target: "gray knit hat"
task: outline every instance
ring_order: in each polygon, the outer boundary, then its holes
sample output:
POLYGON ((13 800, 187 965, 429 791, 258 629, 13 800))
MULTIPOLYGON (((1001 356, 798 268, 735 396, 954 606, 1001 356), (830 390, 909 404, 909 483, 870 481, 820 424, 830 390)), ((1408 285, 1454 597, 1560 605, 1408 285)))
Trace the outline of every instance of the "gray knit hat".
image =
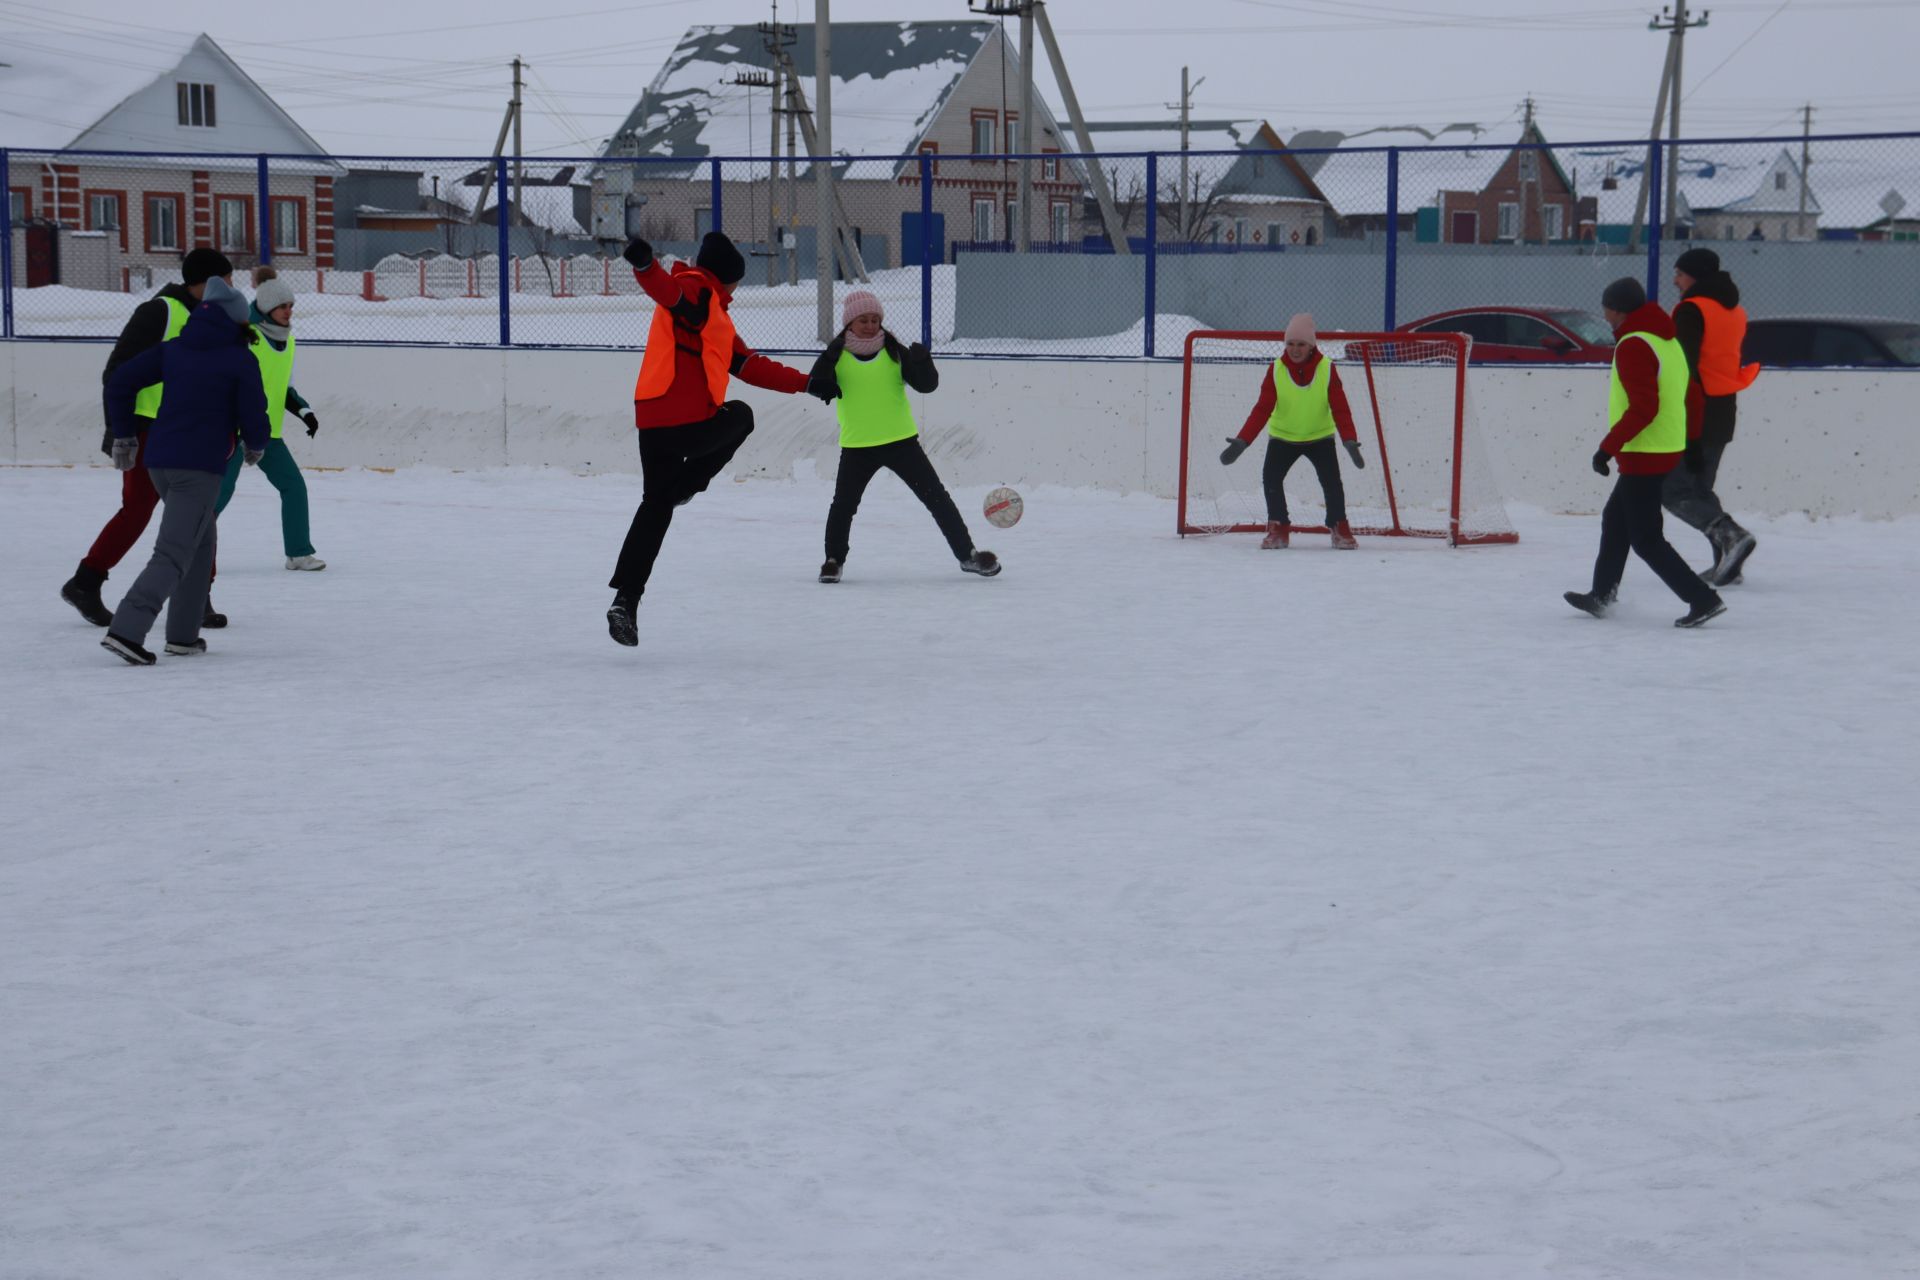
POLYGON ((276 276, 261 283, 255 294, 254 305, 262 315, 270 316, 274 310, 282 306, 290 305, 295 302, 295 293, 284 279, 276 276))
POLYGON ((246 297, 217 277, 206 280, 203 302, 218 307, 239 326, 248 322, 248 306, 246 297))

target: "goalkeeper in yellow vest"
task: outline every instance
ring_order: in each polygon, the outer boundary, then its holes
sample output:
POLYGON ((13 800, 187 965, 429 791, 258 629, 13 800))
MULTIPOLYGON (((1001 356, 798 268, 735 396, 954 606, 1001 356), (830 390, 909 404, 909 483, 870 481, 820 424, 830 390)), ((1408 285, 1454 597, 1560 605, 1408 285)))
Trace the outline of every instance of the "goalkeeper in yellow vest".
MULTIPOLYGON (((319 571, 327 565, 315 555, 310 532, 308 492, 300 469, 282 435, 284 414, 293 413, 306 424, 308 437, 316 436, 320 422, 308 403, 290 384, 297 345, 291 330, 295 296, 291 287, 268 266, 256 271, 256 294, 248 317, 255 334, 250 349, 260 366, 272 426, 270 442, 259 467, 279 494, 285 568, 297 571, 319 571)), ((242 465, 238 450, 229 461, 215 511, 222 514, 235 492, 242 465)))
POLYGON ((1290 524, 1283 480, 1296 462, 1304 458, 1313 466, 1322 487, 1332 547, 1352 550, 1357 546, 1346 516, 1344 488, 1334 442, 1337 434, 1357 469, 1365 465, 1346 396, 1333 362, 1317 349, 1317 334, 1312 315, 1300 312, 1288 320, 1284 352, 1263 377, 1258 401, 1237 436, 1230 439, 1220 456, 1221 464, 1230 465, 1246 450, 1264 425, 1270 437, 1262 475, 1268 522, 1262 549, 1283 549, 1289 546, 1290 524))
POLYGON ((1609 475, 1609 462, 1617 460, 1619 476, 1603 510, 1601 536, 1590 592, 1564 592, 1567 603, 1596 617, 1604 617, 1614 605, 1630 551, 1640 557, 1690 608, 1674 625, 1693 629, 1726 611, 1719 594, 1691 570, 1663 534, 1662 493, 1668 474, 1681 464, 1690 442, 1701 436, 1701 396, 1667 312, 1648 300, 1640 282, 1625 276, 1608 285, 1602 295, 1603 314, 1616 335, 1608 404, 1609 431, 1591 461, 1596 474, 1609 475))
POLYGON ((868 484, 881 469, 893 470, 932 515, 962 571, 991 578, 1002 569, 994 553, 976 549, 958 509, 920 443, 907 392, 932 393, 939 382, 930 352, 919 342, 905 348, 883 327, 884 313, 879 298, 869 291, 855 290, 843 302, 843 328, 817 360, 810 374, 809 391, 828 403, 835 400, 842 448, 825 532, 825 558, 818 577, 821 583, 838 583, 850 548, 851 524, 868 484))

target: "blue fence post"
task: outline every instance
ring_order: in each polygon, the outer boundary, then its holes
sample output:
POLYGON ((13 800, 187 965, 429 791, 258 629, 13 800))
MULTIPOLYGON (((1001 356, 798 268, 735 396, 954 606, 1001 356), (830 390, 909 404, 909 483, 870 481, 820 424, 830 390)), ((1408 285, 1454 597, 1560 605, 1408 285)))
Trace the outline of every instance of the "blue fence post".
POLYGON ((269 179, 269 164, 267 156, 263 153, 257 158, 257 179, 259 214, 259 246, 258 259, 261 264, 269 264, 272 259, 272 224, 269 179))
POLYGON ((1649 301, 1657 301, 1659 296, 1660 258, 1663 216, 1662 203, 1664 156, 1662 144, 1655 142, 1650 148, 1648 176, 1649 188, 1648 218, 1647 278, 1645 290, 1649 301))
POLYGON ((497 247, 499 286, 500 326, 500 346, 511 346, 510 305, 510 237, 509 174, 507 158, 503 155, 496 159, 497 213, 497 247))
POLYGON ((1147 155, 1147 167, 1145 201, 1145 226, 1144 357, 1154 358, 1157 303, 1157 222, 1158 214, 1157 191, 1157 152, 1147 155))
MULTIPOLYGON (((5 245, 4 255, 0 255, 0 336, 10 340, 14 335, 11 202, 11 190, 5 205, 0 207, 0 243, 5 245)), ((10 181, 10 150, 0 147, 0 173, 10 181)))
POLYGON ((722 162, 716 158, 711 165, 711 176, 710 189, 712 209, 712 231, 723 231, 722 202, 722 162))
POLYGON ((921 308, 922 342, 931 350, 933 346, 933 295, 935 238, 933 224, 933 157, 924 151, 919 157, 921 188, 921 226, 922 236, 921 259, 921 308))
POLYGON ((1399 152, 1397 148, 1387 152, 1387 240, 1385 266, 1384 330, 1391 331, 1396 327, 1396 302, 1397 278, 1399 152))

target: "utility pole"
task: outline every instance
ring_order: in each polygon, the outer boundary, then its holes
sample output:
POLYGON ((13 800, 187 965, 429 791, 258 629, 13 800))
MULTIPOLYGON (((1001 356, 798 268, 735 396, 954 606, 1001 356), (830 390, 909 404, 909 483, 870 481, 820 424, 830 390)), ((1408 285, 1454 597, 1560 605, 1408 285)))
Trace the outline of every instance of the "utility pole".
POLYGON ((1188 208, 1189 192, 1189 163, 1188 159, 1192 94, 1206 78, 1189 83, 1190 68, 1183 66, 1181 98, 1178 108, 1180 115, 1180 153, 1178 199, 1178 241, 1188 243, 1191 237, 1188 208))
POLYGON ((516 56, 513 61, 513 93, 511 109, 513 122, 514 172, 513 207, 511 211, 511 223, 524 225, 523 202, 524 171, 523 160, 524 153, 522 129, 523 116, 522 103, 522 60, 516 56))
POLYGON ((1810 103, 1803 108, 1803 126, 1799 189, 1799 203, 1797 225, 1797 232, 1801 239, 1811 239, 1806 223, 1808 199, 1808 171, 1810 163, 1810 137, 1812 108, 1810 103))
MULTIPOLYGON (((769 115, 772 136, 770 144, 768 205, 769 217, 769 235, 765 253, 768 259, 768 285, 775 283, 774 219, 778 216, 775 212, 774 178, 777 165, 779 126, 778 106, 774 93, 770 92, 769 115)), ((751 137, 751 89, 766 88, 773 92, 777 84, 778 74, 757 70, 737 72, 729 84, 748 89, 748 133, 751 137)), ((753 217, 751 192, 752 176, 749 169, 748 180, 748 224, 752 224, 753 217)))
POLYGON ((796 139, 799 87, 791 56, 782 56, 785 87, 783 98, 786 127, 785 139, 787 228, 794 238, 782 245, 787 268, 787 282, 790 286, 798 284, 797 268, 797 154, 796 139))
POLYGON ((1650 195, 1649 188, 1651 169, 1652 151, 1659 145, 1663 117, 1666 112, 1668 96, 1671 90, 1675 55, 1675 46, 1670 40, 1660 82, 1653 119, 1649 134, 1649 150, 1648 165, 1643 167, 1628 246, 1630 251, 1639 247, 1650 195))
POLYGON ((817 337, 824 343, 834 337, 832 264, 834 243, 837 239, 837 226, 833 217, 833 194, 831 170, 831 63, 830 0, 815 0, 815 31, 816 100, 819 113, 816 144, 810 147, 815 171, 816 207, 817 337))
POLYGON ((777 284, 782 273, 781 265, 786 256, 782 238, 780 175, 780 126, 783 115, 788 117, 789 156, 793 127, 786 98, 783 69, 786 48, 794 43, 796 38, 793 26, 781 26, 778 19, 778 0, 772 0, 772 22, 760 24, 759 28, 773 71, 764 82, 771 88, 768 219, 768 261, 767 284, 777 284))
MULTIPOLYGON (((829 234, 841 273, 849 279, 857 278, 864 283, 871 283, 863 259, 849 231, 851 224, 836 187, 829 185, 828 207, 832 219, 822 226, 829 234)), ((816 132, 814 121, 803 92, 799 87, 797 72, 790 57, 785 60, 785 70, 793 87, 796 113, 802 140, 810 157, 816 159, 816 168, 821 157, 826 156, 829 162, 828 172, 830 178, 830 155, 826 152, 824 135, 816 132)))
MULTIPOLYGON (((1541 152, 1524 149, 1519 154, 1519 170, 1521 181, 1521 220, 1517 242, 1524 243, 1532 238, 1530 233, 1536 226, 1542 243, 1547 240, 1544 218, 1540 169, 1541 152)), ((1531 142, 1534 130, 1535 100, 1529 95, 1523 102, 1524 118, 1522 140, 1523 145, 1531 142)))
POLYGON ((1034 125, 1034 79, 1033 60, 1034 16, 1032 3, 1024 3, 1020 15, 1020 41, 1021 81, 1019 127, 1020 149, 1024 156, 1019 160, 1019 182, 1017 196, 1019 215, 1016 239, 1018 252, 1025 253, 1030 250, 1030 230, 1032 219, 1032 179, 1031 162, 1024 154, 1033 152, 1032 140, 1038 135, 1034 125))
MULTIPOLYGON (((1089 185, 1093 188, 1107 234, 1116 255, 1130 255, 1130 247, 1097 155, 1043 0, 1027 0, 1041 37, 1046 46, 1053 72, 1081 149, 1086 158, 1089 185)), ((1147 234, 1152 236, 1154 228, 1148 227, 1147 234)))
MULTIPOLYGON (((1673 4, 1662 11, 1662 17, 1651 20, 1648 28, 1652 30, 1667 30, 1670 34, 1671 68, 1669 137, 1676 143, 1680 141, 1684 36, 1690 28, 1707 26, 1711 10, 1703 10, 1697 20, 1688 20, 1687 0, 1674 0, 1673 4)), ((1675 163, 1667 165, 1666 186, 1663 202, 1663 218, 1664 234, 1671 238, 1675 227, 1679 168, 1677 152, 1674 157, 1675 163)))
MULTIPOLYGON (((490 159, 496 161, 502 156, 510 131, 514 139, 516 162, 516 189, 512 198, 517 208, 520 202, 518 186, 520 175, 518 159, 521 149, 520 117, 521 99, 521 59, 515 58, 513 62, 513 88, 490 159)), ((477 224, 483 215, 488 198, 494 187, 493 174, 497 166, 490 165, 486 171, 487 176, 483 181, 480 193, 470 216, 470 224, 477 224)), ((502 210, 500 215, 507 218, 509 212, 502 210)))

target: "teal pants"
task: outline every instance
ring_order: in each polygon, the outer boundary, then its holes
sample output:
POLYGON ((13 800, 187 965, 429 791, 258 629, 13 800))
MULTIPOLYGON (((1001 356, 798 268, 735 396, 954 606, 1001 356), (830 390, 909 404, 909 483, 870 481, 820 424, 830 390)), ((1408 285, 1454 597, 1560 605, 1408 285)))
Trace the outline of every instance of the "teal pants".
MULTIPOLYGON (((258 467, 280 494, 284 554, 289 557, 312 555, 314 551, 310 536, 307 489, 297 464, 283 438, 272 438, 258 467)), ((229 461, 217 502, 216 515, 224 510, 232 498, 244 461, 244 446, 236 442, 236 447, 229 461)))

